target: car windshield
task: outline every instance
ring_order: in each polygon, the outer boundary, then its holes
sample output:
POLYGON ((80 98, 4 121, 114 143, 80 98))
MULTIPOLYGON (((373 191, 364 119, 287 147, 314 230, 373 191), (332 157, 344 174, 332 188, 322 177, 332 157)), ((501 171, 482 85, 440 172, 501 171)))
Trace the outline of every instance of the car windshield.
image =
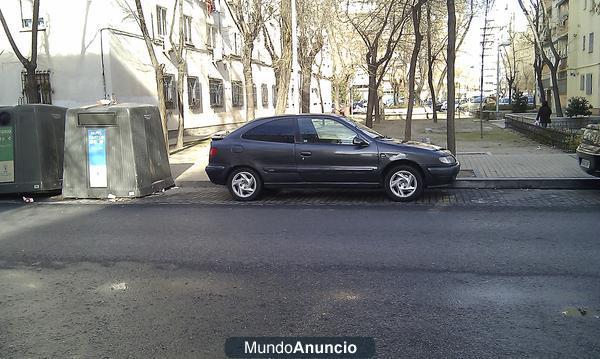
POLYGON ((346 120, 353 125, 362 130, 362 132, 371 138, 387 138, 387 136, 385 136, 372 129, 361 123, 350 118, 344 117, 345 121, 346 120))

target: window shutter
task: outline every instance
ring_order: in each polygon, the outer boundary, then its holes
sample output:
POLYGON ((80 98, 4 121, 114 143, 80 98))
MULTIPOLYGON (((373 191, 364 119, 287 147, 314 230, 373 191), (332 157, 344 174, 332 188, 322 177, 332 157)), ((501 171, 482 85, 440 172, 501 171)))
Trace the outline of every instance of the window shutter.
POLYGON ((580 75, 580 91, 584 91, 585 89, 585 75, 580 75))
POLYGON ((591 53, 593 52, 594 42, 594 33, 590 33, 589 36, 589 41, 588 52, 591 53))
POLYGON ((592 95, 592 75, 593 74, 590 73, 586 74, 586 95, 592 95))

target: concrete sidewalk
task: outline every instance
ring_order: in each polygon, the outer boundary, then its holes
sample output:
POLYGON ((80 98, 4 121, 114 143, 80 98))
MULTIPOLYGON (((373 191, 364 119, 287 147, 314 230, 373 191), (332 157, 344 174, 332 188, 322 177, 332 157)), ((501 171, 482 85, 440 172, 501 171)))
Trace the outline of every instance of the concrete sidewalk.
POLYGON ((522 154, 518 155, 488 154, 459 154, 458 158, 461 163, 461 169, 466 172, 473 171, 473 175, 467 177, 484 178, 594 178, 580 169, 575 154, 561 153, 553 153, 551 154, 522 154))

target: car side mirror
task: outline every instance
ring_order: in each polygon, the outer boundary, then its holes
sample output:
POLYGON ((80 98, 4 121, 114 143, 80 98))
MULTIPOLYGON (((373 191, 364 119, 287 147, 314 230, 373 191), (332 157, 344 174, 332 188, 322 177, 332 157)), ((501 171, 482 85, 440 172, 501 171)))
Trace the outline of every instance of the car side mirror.
POLYGON ((358 136, 357 136, 353 138, 353 145, 359 146, 361 147, 365 147, 369 145, 369 143, 358 136))

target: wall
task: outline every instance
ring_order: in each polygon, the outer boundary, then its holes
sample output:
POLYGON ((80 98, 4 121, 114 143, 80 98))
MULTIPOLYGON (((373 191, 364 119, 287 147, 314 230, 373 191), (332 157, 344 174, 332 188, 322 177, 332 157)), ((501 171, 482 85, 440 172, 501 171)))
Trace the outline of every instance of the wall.
MULTIPOLYGON (((52 96, 53 104, 70 107, 92 104, 106 97, 122 102, 132 102, 157 104, 154 72, 139 27, 130 12, 135 8, 133 0, 74 0, 53 5, 46 1, 41 1, 40 16, 46 21, 46 30, 39 33, 39 47, 38 70, 49 70, 53 91, 52 96)), ((201 85, 202 108, 193 110, 188 106, 187 79, 183 82, 185 129, 206 128, 212 129, 245 121, 246 106, 233 109, 231 99, 232 95, 231 80, 243 80, 241 58, 237 55, 233 40, 238 30, 222 0, 218 11, 208 15, 205 2, 198 0, 184 1, 184 14, 192 17, 192 40, 185 52, 188 76, 197 76, 201 85), (224 108, 210 108, 208 77, 224 79, 224 108), (219 52, 207 47, 207 29, 210 24, 217 29, 216 41, 219 52)), ((22 101, 21 66, 4 35, 0 38, 0 77, 0 104, 12 105, 22 101)), ((270 65, 270 58, 260 39, 255 45, 253 71, 254 82, 257 88, 256 117, 273 115, 272 87, 275 82, 273 70, 270 65), (267 106, 262 105, 261 97, 262 83, 267 85, 269 101, 267 106)), ((169 41, 160 42, 157 32, 157 4, 167 9, 167 28, 170 29, 173 1, 169 0, 143 1, 145 17, 149 31, 155 37, 154 48, 158 60, 165 65, 165 72, 177 76, 177 70, 168 53, 169 41)), ((29 56, 30 32, 21 32, 20 0, 3 0, 0 4, 17 43, 25 56, 29 56)), ((322 78, 321 83, 325 112, 331 111, 331 82, 322 78)), ((171 131, 177 128, 177 109, 168 110, 168 126, 171 131)), ((311 111, 319 112, 321 108, 317 92, 311 95, 311 111)), ((30 9, 23 9, 26 18, 31 13, 30 9)), ((178 27, 177 17, 174 28, 177 37, 178 27)), ((273 42, 278 43, 278 36, 275 31, 273 42)), ((323 61, 329 69, 329 58, 323 61)), ((327 77, 331 76, 330 71, 322 73, 327 77)), ((313 88, 317 84, 313 78, 313 88)))

